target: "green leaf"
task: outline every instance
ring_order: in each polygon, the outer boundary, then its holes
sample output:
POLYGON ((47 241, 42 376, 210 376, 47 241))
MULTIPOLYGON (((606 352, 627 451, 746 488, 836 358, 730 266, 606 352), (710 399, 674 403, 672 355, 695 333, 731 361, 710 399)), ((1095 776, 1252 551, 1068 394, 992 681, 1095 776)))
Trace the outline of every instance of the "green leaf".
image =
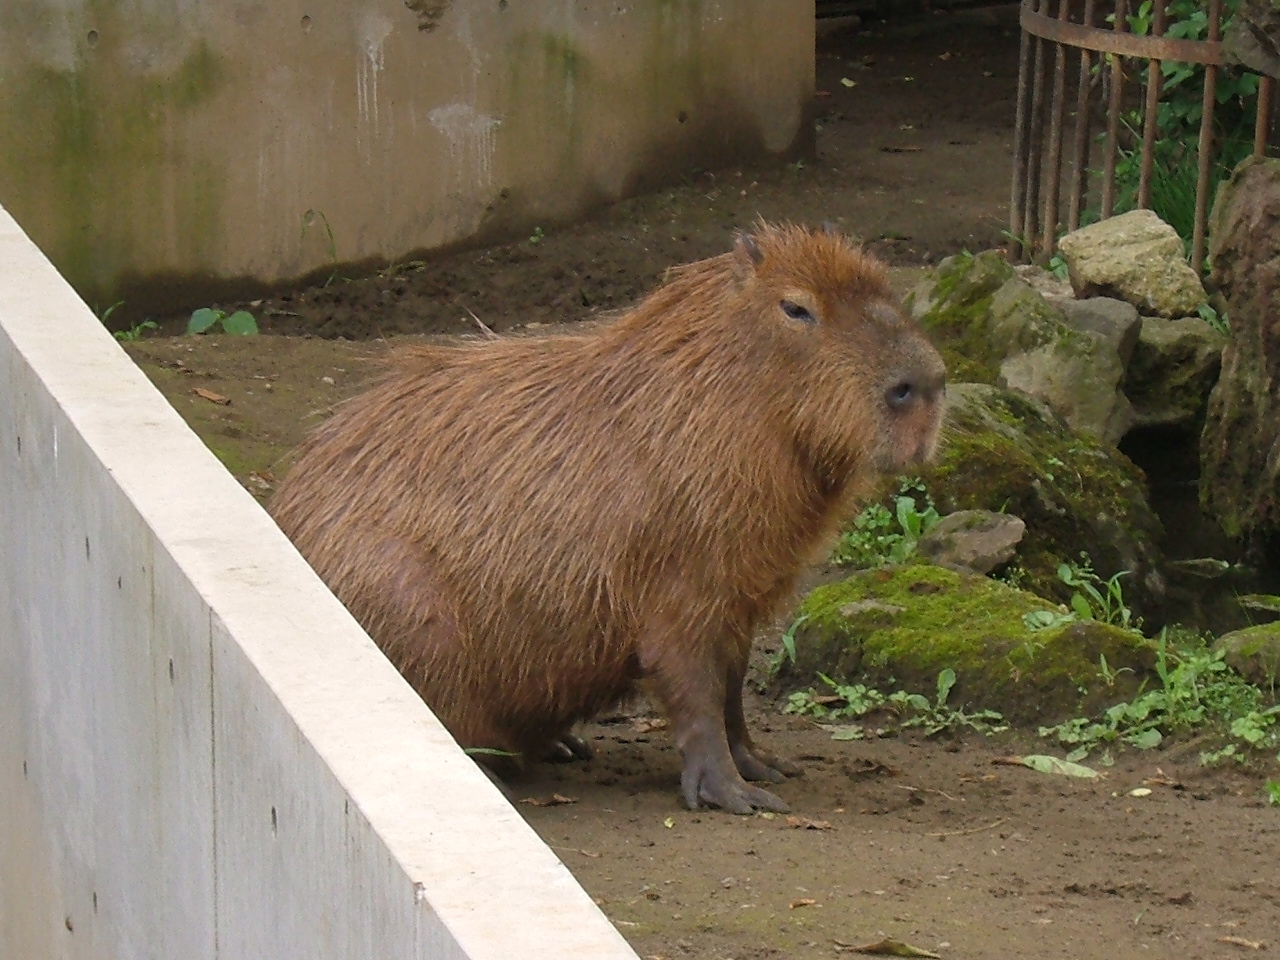
POLYGON ((220 311, 209 308, 200 308, 193 312, 190 318, 187 329, 188 334, 198 334, 206 332, 216 324, 225 315, 220 311))
POLYGON ((258 335, 259 331, 255 318, 248 312, 240 309, 223 319, 222 325, 225 332, 229 334, 244 336, 258 335))
POLYGON ((937 681, 937 703, 939 706, 944 705, 956 681, 956 675, 953 669, 948 667, 943 669, 939 674, 937 681))
POLYGON ((1162 741, 1162 735, 1158 729, 1151 728, 1125 738, 1126 742, 1140 749, 1152 749, 1158 746, 1162 741))
POLYGON ((1094 619, 1093 611, 1084 595, 1078 593, 1072 594, 1070 605, 1077 617, 1083 620, 1090 620, 1094 619))

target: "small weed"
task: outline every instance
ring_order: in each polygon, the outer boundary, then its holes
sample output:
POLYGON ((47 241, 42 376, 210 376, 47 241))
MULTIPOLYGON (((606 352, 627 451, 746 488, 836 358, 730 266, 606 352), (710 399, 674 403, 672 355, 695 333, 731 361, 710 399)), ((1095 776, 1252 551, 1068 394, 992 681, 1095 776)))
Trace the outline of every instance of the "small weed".
POLYGON ((941 519, 933 501, 919 479, 900 478, 897 492, 893 499, 893 511, 881 503, 870 504, 862 510, 838 542, 831 558, 835 565, 869 568, 902 563, 914 555, 919 539, 941 519))
POLYGON ((1215 308, 1208 303, 1203 303, 1197 310, 1198 316, 1220 333, 1226 336, 1229 332, 1228 317, 1224 314, 1219 314, 1215 308))
MULTIPOLYGON (((1040 736, 1052 737, 1072 749, 1066 759, 1079 761, 1095 749, 1120 742, 1146 750, 1159 745, 1168 734, 1209 726, 1219 727, 1230 740, 1222 749, 1202 754, 1202 762, 1210 763, 1238 755, 1243 749, 1280 747, 1280 706, 1265 707, 1262 692, 1230 669, 1224 661, 1224 652, 1214 652, 1197 640, 1163 630, 1155 642, 1158 688, 1141 692, 1131 700, 1111 706, 1098 718, 1074 718, 1056 726, 1040 728, 1040 736)), ((1104 680, 1113 681, 1117 674, 1102 661, 1100 665, 1104 680)))
POLYGON ((1081 620, 1096 620, 1127 629, 1136 629, 1138 624, 1134 622, 1130 611, 1124 601, 1120 579, 1129 573, 1121 570, 1105 581, 1094 571, 1088 555, 1082 552, 1080 562, 1069 562, 1059 565, 1057 573, 1060 580, 1069 587, 1076 588, 1070 599, 1070 610, 1081 620))
POLYGON ((126 302, 122 300, 111 305, 100 313, 98 313, 96 306, 94 311, 98 316, 103 325, 107 325, 112 314, 126 302))
POLYGON ((114 331, 113 336, 120 341, 135 341, 141 339, 147 331, 158 329, 158 324, 154 321, 148 319, 140 322, 125 330, 114 331))
POLYGON ((1047 269, 1058 279, 1062 281, 1069 281, 1069 271, 1067 263, 1061 254, 1055 253, 1050 258, 1048 262, 1047 269))
POLYGON ((543 230, 540 226, 535 226, 533 232, 528 238, 529 245, 539 245, 545 238, 545 234, 543 230))
POLYGON ((256 319, 247 311, 239 310, 227 315, 224 311, 212 308, 200 308, 193 312, 187 325, 187 335, 205 333, 220 325, 223 331, 228 334, 246 336, 257 335, 259 331, 256 319))
POLYGON ((783 665, 787 661, 794 665, 796 661, 795 634, 807 618, 803 615, 796 618, 780 637, 781 646, 771 662, 769 668, 769 674, 770 678, 777 676, 783 665))
POLYGON ((1273 806, 1280 806, 1280 780, 1266 781, 1265 788, 1267 793, 1268 803, 1273 806))
POLYGON ((935 700, 931 702, 923 695, 899 691, 888 694, 862 684, 840 684, 824 674, 819 674, 820 679, 830 688, 831 693, 821 694, 812 689, 791 694, 783 711, 824 721, 859 719, 876 710, 889 709, 906 718, 899 723, 901 728, 921 728, 926 736, 965 727, 984 733, 995 733, 1006 729, 1002 715, 995 711, 985 710, 970 713, 948 706, 947 700, 956 680, 955 672, 947 667, 938 675, 935 700))

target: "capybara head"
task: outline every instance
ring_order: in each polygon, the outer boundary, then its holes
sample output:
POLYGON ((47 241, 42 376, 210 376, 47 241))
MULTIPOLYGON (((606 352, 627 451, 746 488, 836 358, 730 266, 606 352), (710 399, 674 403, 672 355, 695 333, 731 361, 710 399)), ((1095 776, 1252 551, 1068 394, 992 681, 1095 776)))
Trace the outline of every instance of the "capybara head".
POLYGON ((915 322, 902 311, 890 291, 884 267, 829 228, 816 232, 790 226, 760 225, 754 233, 739 236, 732 255, 744 303, 750 305, 743 333, 769 343, 772 362, 758 372, 789 405, 795 431, 826 467, 840 473, 856 463, 884 472, 898 472, 929 459, 936 445, 943 412, 945 369, 942 359, 915 322))
POLYGON ((936 442, 943 407, 944 364, 922 333, 894 304, 883 267, 836 234, 761 224, 724 255, 688 265, 616 321, 579 335, 504 338, 470 346, 406 349, 383 382, 351 401, 311 438, 271 503, 278 523, 464 746, 538 756, 556 747, 577 754, 569 729, 628 695, 641 680, 664 706, 683 757, 682 794, 689 807, 711 804, 736 812, 787 809, 781 798, 747 781, 780 781, 791 767, 754 746, 742 715, 742 689, 753 632, 789 595, 803 566, 828 542, 870 474, 902 470, 929 456, 936 442))

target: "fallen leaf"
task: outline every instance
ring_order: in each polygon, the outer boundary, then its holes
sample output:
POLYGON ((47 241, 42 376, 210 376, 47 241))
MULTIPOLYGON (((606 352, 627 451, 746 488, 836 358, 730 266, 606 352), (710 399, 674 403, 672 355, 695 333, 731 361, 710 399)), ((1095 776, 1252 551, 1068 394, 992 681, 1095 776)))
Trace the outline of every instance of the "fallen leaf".
POLYGON ((1217 938, 1218 942, 1243 947, 1254 950, 1259 950, 1266 946, 1266 941, 1255 941, 1233 936, 1224 936, 1217 938))
POLYGON ((803 898, 792 901, 790 904, 790 909, 796 909, 801 907, 805 907, 813 905, 817 903, 816 899, 810 898, 803 898))
POLYGON ((1014 756, 993 758, 992 764, 1025 766, 1038 772, 1064 775, 1088 779, 1098 779, 1103 775, 1097 771, 1079 764, 1046 755, 1028 755, 1023 757, 1014 756))
POLYGON ((856 86, 856 81, 846 77, 842 77, 840 82, 844 87, 849 88, 856 86))
POLYGON ((1166 902, 1176 905, 1189 905, 1192 901, 1192 894, 1190 891, 1186 891, 1181 894, 1168 897, 1166 902))
POLYGON ((669 816, 664 819, 663 824, 664 828, 670 829, 674 827, 675 821, 673 817, 669 816))
POLYGON ((786 823, 788 827, 800 829, 827 830, 833 829, 832 824, 824 820, 816 820, 805 817, 797 816, 787 816, 786 823))
POLYGON ((1128 795, 1131 797, 1140 798, 1150 796, 1153 791, 1148 787, 1138 787, 1129 791, 1128 795))
POLYGON ((892 938, 887 938, 875 943, 852 947, 853 951, 866 954, 908 957, 931 958, 935 960, 941 960, 940 954, 922 949, 892 938))
POLYGON ((530 797, 523 799, 519 802, 534 806, 543 807, 548 807, 567 804, 572 804, 578 802, 577 798, 569 797, 556 793, 552 797, 547 799, 530 797))
POLYGON ((222 405, 229 405, 232 400, 215 392, 197 387, 192 391, 202 398, 214 403, 222 405))
POLYGON ((645 733, 657 730, 665 729, 668 725, 668 720, 664 718, 637 718, 632 722, 633 730, 638 733, 645 733))

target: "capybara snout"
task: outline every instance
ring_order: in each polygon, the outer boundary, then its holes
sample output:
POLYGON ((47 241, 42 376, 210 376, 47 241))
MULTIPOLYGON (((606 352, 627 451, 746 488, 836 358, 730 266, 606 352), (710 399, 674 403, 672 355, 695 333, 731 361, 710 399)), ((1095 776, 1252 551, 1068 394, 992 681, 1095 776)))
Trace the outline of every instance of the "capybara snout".
POLYGON ((738 813, 787 809, 781 798, 749 781, 779 782, 796 768, 756 747, 746 727, 741 693, 754 629, 787 599, 803 566, 822 553, 874 475, 926 460, 936 443, 943 404, 944 369, 937 352, 892 298, 883 266, 832 232, 761 224, 724 255, 684 266, 619 320, 581 335, 499 339, 468 346, 402 348, 382 382, 348 403, 310 438, 270 506, 282 528, 463 746, 542 758, 583 721, 627 697, 640 681, 662 703, 684 760, 680 791, 690 808, 708 804, 738 813))

